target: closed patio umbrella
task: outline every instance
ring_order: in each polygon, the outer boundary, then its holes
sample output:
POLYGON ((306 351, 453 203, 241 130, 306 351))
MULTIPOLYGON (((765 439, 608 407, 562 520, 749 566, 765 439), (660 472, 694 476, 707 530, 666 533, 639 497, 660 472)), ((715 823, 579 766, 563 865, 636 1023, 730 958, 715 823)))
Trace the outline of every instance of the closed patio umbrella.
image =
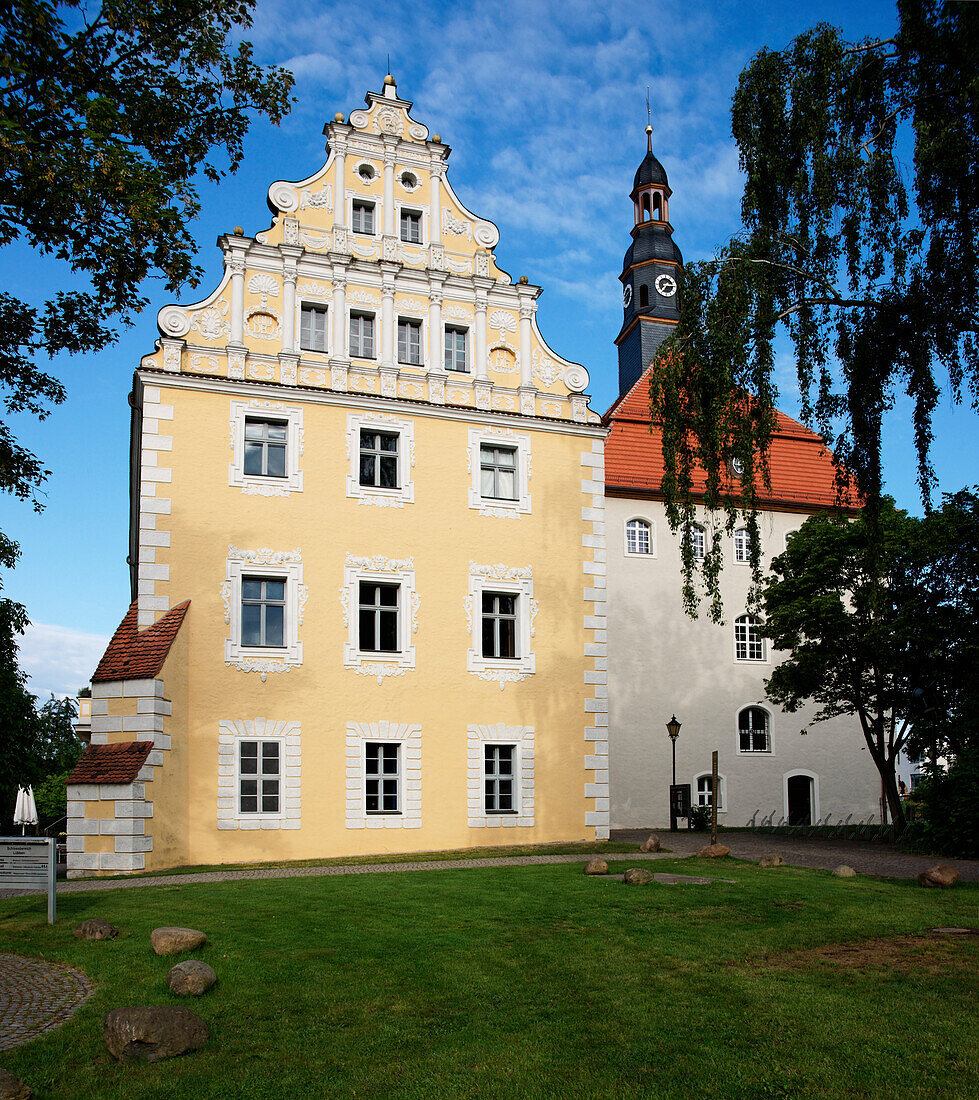
POLYGON ((37 825, 38 817, 35 800, 30 784, 26 790, 19 785, 14 817, 14 825, 21 824, 23 836, 27 825, 37 825))

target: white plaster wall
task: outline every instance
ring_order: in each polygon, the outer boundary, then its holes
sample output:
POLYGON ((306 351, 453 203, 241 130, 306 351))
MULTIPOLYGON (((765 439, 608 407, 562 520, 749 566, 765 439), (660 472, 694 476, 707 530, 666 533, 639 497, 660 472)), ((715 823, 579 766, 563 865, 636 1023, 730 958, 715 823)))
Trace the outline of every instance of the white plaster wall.
MULTIPOLYGON (((818 817, 879 818, 879 780, 855 717, 812 724, 810 709, 787 715, 765 699, 764 682, 774 664, 735 661, 733 619, 744 613, 750 569, 734 562, 732 540, 723 535, 726 555, 722 580, 725 626, 711 624, 704 609, 697 620, 688 619, 682 609, 679 547, 659 502, 607 497, 608 578, 609 739, 612 828, 663 826, 669 822, 668 788, 671 780, 671 747, 665 724, 674 712, 683 725, 677 743, 677 783, 692 783, 696 800, 695 776, 710 769, 712 749, 719 752, 719 772, 726 780, 726 804, 719 823, 743 827, 757 810, 759 819, 775 810, 775 821, 786 814, 784 776, 800 770, 818 776, 818 817), (771 754, 739 752, 737 714, 742 707, 756 703, 766 706, 771 715, 771 754), (625 555, 625 522, 632 517, 643 517, 655 525, 655 557, 625 555)), ((760 517, 765 561, 783 551, 785 534, 800 527, 806 515, 774 512, 760 517)))

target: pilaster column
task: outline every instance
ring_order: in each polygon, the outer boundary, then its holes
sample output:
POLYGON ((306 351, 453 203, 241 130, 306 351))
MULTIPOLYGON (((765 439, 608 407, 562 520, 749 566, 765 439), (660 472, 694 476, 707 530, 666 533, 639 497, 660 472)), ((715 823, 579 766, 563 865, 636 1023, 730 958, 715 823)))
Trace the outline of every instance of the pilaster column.
POLYGON ((230 340, 232 344, 239 345, 243 344, 243 319, 245 261, 243 255, 236 253, 229 262, 229 269, 231 273, 231 298, 230 323, 231 333, 230 340))
POLYGON ((521 387, 533 387, 533 372, 531 339, 532 337, 531 322, 534 312, 533 305, 529 301, 521 300, 519 314, 520 318, 519 327, 519 332, 521 387))
POLYGON ((440 204, 441 196, 441 183, 445 170, 445 165, 441 158, 433 156, 431 167, 430 185, 430 204, 429 235, 431 244, 442 244, 441 214, 440 204))
POLYGON ((394 350, 395 327, 394 312, 395 277, 392 265, 382 264, 382 278, 381 345, 382 349, 381 368, 396 368, 394 350))
POLYGON ((345 218, 346 214, 345 189, 345 161, 348 147, 346 142, 334 139, 333 148, 335 155, 336 170, 335 175, 335 191, 334 224, 337 228, 346 226, 345 218))
POLYGON ((283 279, 283 328, 282 351, 288 354, 294 353, 296 349, 295 322, 296 291, 297 273, 295 260, 287 257, 284 264, 283 279))
POLYGON ((396 147, 397 139, 384 136, 385 147, 383 157, 383 235, 392 236, 396 235, 394 200, 394 172, 396 157, 396 147))
POLYGON ((345 297, 346 279, 346 268, 334 264, 333 275, 333 326, 332 355, 333 359, 349 360, 348 350, 345 297))
POLYGON ((475 310, 474 375, 476 379, 485 380, 488 376, 487 349, 487 291, 483 288, 477 286, 475 298, 475 310))
POLYGON ((444 371, 444 361, 442 329, 442 316, 443 284, 446 276, 442 274, 441 278, 437 278, 432 274, 429 292, 430 305, 429 316, 429 371, 444 371))

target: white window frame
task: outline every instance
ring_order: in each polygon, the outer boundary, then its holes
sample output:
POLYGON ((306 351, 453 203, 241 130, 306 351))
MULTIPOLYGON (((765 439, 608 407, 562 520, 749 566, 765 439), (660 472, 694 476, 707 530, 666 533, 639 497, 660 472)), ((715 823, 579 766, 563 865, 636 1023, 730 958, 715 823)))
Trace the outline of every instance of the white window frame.
POLYGON ((285 746, 283 739, 271 737, 239 738, 235 748, 235 786, 236 812, 239 819, 254 818, 260 820, 281 818, 284 800, 284 790, 283 786, 285 766, 284 752, 285 746), (261 806, 262 794, 261 784, 262 776, 261 770, 262 748, 266 744, 276 744, 278 752, 279 770, 277 777, 279 806, 277 811, 264 811, 260 808, 254 812, 247 812, 241 809, 240 800, 240 787, 242 779, 256 779, 258 783, 257 797, 259 806, 261 806), (255 742, 259 747, 258 753, 259 769, 255 776, 245 776, 241 770, 241 746, 247 741, 255 742))
POLYGON ((530 567, 508 567, 504 565, 480 565, 470 562, 469 577, 469 593, 464 603, 467 616, 467 628, 471 643, 467 652, 467 670, 482 679, 499 683, 501 691, 507 682, 518 682, 535 673, 536 665, 533 643, 538 605, 534 597, 533 577, 530 567), (483 657, 482 652, 482 596, 484 591, 517 595, 515 634, 518 656, 513 658, 483 657))
POLYGON ((701 537, 701 552, 698 554, 694 552, 692 556, 694 561, 702 561, 706 558, 707 538, 707 532, 705 527, 698 523, 694 522, 689 524, 685 531, 684 538, 691 542, 692 532, 696 531, 700 533, 701 537))
POLYGON ((249 719, 221 719, 218 726, 217 826, 219 830, 248 830, 301 829, 301 811, 302 740, 300 723, 296 721, 273 721, 262 718, 249 719), (247 740, 267 741, 274 740, 280 742, 280 808, 278 813, 240 813, 238 800, 240 771, 240 742, 247 740))
POLYGON ((478 511, 481 515, 498 518, 518 518, 522 514, 530 514, 532 504, 530 488, 531 474, 531 437, 529 433, 522 433, 500 428, 484 427, 468 429, 468 471, 470 476, 469 507, 478 511), (481 448, 484 444, 489 446, 513 448, 516 452, 516 467, 517 497, 513 499, 483 497, 481 491, 481 448))
POLYGON ((535 729, 531 726, 511 726, 502 723, 487 725, 468 725, 467 730, 467 762, 468 824, 470 828, 501 828, 532 827, 535 823, 535 729), (515 800, 517 812, 487 813, 485 809, 485 746, 494 744, 515 746, 515 800))
POLYGON ((395 228, 395 236, 400 247, 423 249, 427 247, 430 241, 429 222, 429 210, 427 205, 413 202, 409 199, 404 200, 396 199, 394 224, 395 228), (401 220, 402 208, 408 213, 420 215, 420 230, 421 240, 417 242, 409 242, 401 239, 401 220))
POLYGON ((414 485, 412 473, 415 464, 414 421, 398 418, 388 413, 348 413, 347 424, 346 449, 349 466, 346 481, 346 495, 364 505, 399 508, 414 502, 414 485), (378 486, 365 486, 360 484, 360 435, 361 429, 399 435, 398 462, 398 488, 386 488, 378 486))
POLYGON ((395 326, 396 324, 395 335, 396 355, 400 355, 397 350, 400 323, 407 322, 417 325, 419 330, 419 363, 412 363, 403 361, 398 357, 398 365, 424 369, 426 365, 427 335, 427 328, 425 318, 408 313, 400 312, 396 315, 395 326))
POLYGON ((345 828, 350 829, 416 829, 422 827, 422 729, 421 725, 382 720, 370 722, 347 722, 346 727, 346 795, 345 828), (366 812, 366 743, 385 743, 399 745, 400 791, 400 812, 366 812))
MULTIPOLYGON (((709 810, 710 802, 701 802, 699 786, 699 780, 706 778, 708 782, 708 792, 710 785, 709 781, 713 775, 710 771, 699 773, 693 777, 692 792, 692 801, 694 806, 706 806, 709 810)), ((726 813, 727 809, 726 777, 718 772, 718 805, 717 809, 718 815, 726 813)))
POLYGON ((821 819, 819 783, 819 774, 805 768, 793 768, 792 770, 783 774, 783 815, 786 822, 788 821, 789 811, 788 782, 790 778, 798 776, 809 778, 812 782, 812 794, 811 817, 813 824, 821 819))
POLYGON ((473 377, 472 326, 464 322, 450 320, 442 323, 442 337, 440 359, 438 366, 440 370, 444 371, 448 378, 463 376, 473 377), (465 370, 454 369, 445 368, 445 338, 448 330, 456 332, 463 332, 465 337, 465 370))
POLYGON ((415 588, 414 559, 388 559, 380 555, 368 558, 347 554, 344 569, 340 599, 347 636, 343 649, 344 667, 359 674, 373 676, 381 683, 386 676, 401 675, 416 667, 415 646, 410 642, 417 629, 419 601, 415 588), (398 609, 398 652, 383 652, 360 650, 359 619, 360 583, 362 582, 400 586, 398 609))
POLYGON ((239 488, 244 495, 276 496, 289 497, 291 492, 303 492, 303 475, 300 464, 303 448, 303 409, 298 406, 290 406, 280 402, 255 399, 249 401, 232 399, 230 403, 230 444, 233 454, 229 469, 229 486, 239 488), (245 474, 244 467, 246 419, 284 422, 287 426, 286 455, 286 477, 245 474))
MULTIPOLYGON (((520 802, 520 742, 504 741, 487 741, 482 742, 482 782, 483 812, 485 816, 519 816, 520 802), (513 770, 512 777, 512 806, 510 810, 491 809, 487 804, 486 783, 489 778, 486 765, 486 752, 487 748, 497 750, 510 748, 512 752, 513 770)), ((499 783, 498 775, 495 782, 499 783)))
POLYGON ((268 672, 279 672, 302 665, 303 647, 299 634, 307 592, 303 579, 303 565, 299 551, 241 550, 229 545, 225 576, 221 589, 229 635, 225 642, 225 664, 243 671, 258 671, 264 680, 268 672), (285 580, 284 647, 244 646, 241 641, 242 577, 255 577, 285 580))
POLYGON ((379 357, 379 347, 381 335, 378 312, 375 308, 352 306, 347 311, 347 347, 350 358, 372 363, 377 361, 379 357), (369 356, 353 351, 351 336, 351 324, 353 316, 371 318, 373 322, 373 354, 369 356))
POLYGON ((657 555, 657 545, 655 523, 648 516, 635 515, 627 518, 624 523, 623 530, 623 554, 628 557, 649 558, 655 559, 657 555), (629 550, 629 529, 631 524, 641 524, 646 527, 648 535, 648 550, 644 551, 638 550, 629 550))
MULTIPOLYGON (((763 664, 768 662, 768 640, 764 637, 760 636, 761 657, 739 656, 738 651, 739 640, 738 635, 739 624, 744 620, 748 620, 746 626, 749 631, 752 626, 756 628, 763 625, 762 620, 757 616, 746 614, 735 618, 733 625, 734 629, 734 659, 739 663, 763 664)), ((745 645, 747 654, 751 643, 750 636, 746 630, 745 645)))
POLYGON ((307 354, 329 356, 332 352, 332 333, 333 311, 331 303, 323 300, 318 300, 305 294, 297 303, 296 312, 295 328, 297 349, 301 356, 307 354), (320 349, 303 348, 302 343, 302 310, 304 306, 326 311, 326 318, 325 349, 320 349))
POLYGON ((735 530, 732 536, 733 554, 734 563, 741 565, 750 565, 750 535, 747 527, 740 527, 735 530))
POLYGON ((739 755, 751 757, 759 756, 768 757, 773 756, 773 715, 769 708, 758 703, 748 703, 738 708, 735 717, 736 749, 739 755), (743 712, 750 709, 758 709, 766 715, 766 727, 768 747, 762 750, 756 749, 741 749, 741 736, 740 717, 743 712))
MULTIPOLYGON (((384 740, 371 740, 365 739, 363 743, 363 794, 365 815, 372 817, 390 817, 401 816, 404 804, 404 783, 403 779, 404 763, 403 748, 400 741, 384 740), (368 773, 367 764, 368 747, 374 745, 379 747, 383 758, 383 750, 394 748, 397 762, 397 770, 394 777, 396 785, 396 806, 394 810, 385 809, 371 810, 367 808, 368 795, 367 788, 368 782, 375 777, 368 773)), ((379 791, 379 801, 384 802, 383 786, 385 775, 383 768, 377 777, 381 784, 379 791)))
MULTIPOLYGON (((372 195, 364 195, 350 194, 348 197, 347 224, 353 234, 360 237, 366 237, 370 239, 377 239, 380 235, 380 223, 382 219, 382 206, 381 199, 372 195), (373 232, 369 233, 354 229, 353 208, 355 203, 359 205, 371 205, 373 209, 373 232)), ((358 182, 363 182, 358 175, 358 182)))

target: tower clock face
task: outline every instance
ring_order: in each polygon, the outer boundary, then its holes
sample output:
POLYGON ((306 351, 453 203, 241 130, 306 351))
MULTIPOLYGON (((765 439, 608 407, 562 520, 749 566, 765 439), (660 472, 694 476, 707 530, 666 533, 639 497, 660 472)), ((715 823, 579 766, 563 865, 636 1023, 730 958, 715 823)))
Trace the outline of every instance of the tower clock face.
POLYGON ((627 309, 630 304, 632 299, 632 288, 631 284, 626 284, 623 289, 623 307, 627 309))
POLYGON ((661 274, 655 278, 655 288, 660 295, 664 297, 671 297, 675 295, 677 291, 677 283, 673 276, 666 274, 661 274))

